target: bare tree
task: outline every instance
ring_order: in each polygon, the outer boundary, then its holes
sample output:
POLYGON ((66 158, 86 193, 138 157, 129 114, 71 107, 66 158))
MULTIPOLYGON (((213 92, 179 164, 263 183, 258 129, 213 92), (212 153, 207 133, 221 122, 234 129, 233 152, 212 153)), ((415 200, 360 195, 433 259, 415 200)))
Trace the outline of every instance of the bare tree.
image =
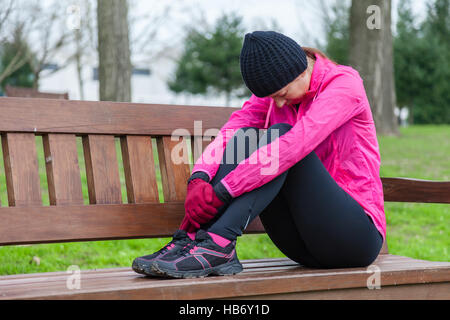
POLYGON ((100 100, 115 101, 131 101, 131 74, 132 70, 130 56, 130 49, 128 23, 128 4, 126 0, 97 0, 97 7, 98 43, 99 65, 98 71, 99 77, 99 94, 100 100))
MULTIPOLYGON (((0 14, 2 25, 2 43, 9 41, 19 45, 16 46, 16 54, 7 67, 5 65, 3 71, 0 77, 0 82, 24 65, 28 62, 34 75, 33 88, 38 89, 41 74, 47 64, 52 61, 62 48, 66 46, 69 41, 68 32, 60 26, 65 23, 65 7, 62 1, 54 1, 47 7, 43 7, 39 1, 31 1, 29 0, 25 2, 14 1, 12 7, 8 7, 3 15, 0 14), (28 46, 30 46, 31 50, 27 50, 28 46), (7 21, 8 29, 6 26, 5 21, 7 21)), ((60 68, 52 70, 45 75, 47 76, 59 70, 60 68)), ((60 64, 63 68, 68 63, 64 62, 60 64)))
POLYGON ((176 41, 159 41, 159 35, 164 27, 170 28, 170 16, 175 1, 167 2, 157 2, 153 4, 153 9, 149 12, 142 12, 138 3, 134 4, 134 0, 130 0, 130 22, 131 30, 136 30, 136 33, 130 34, 130 45, 134 63, 139 64, 150 64, 161 55, 170 50, 174 45, 176 41), (157 8, 156 6, 161 6, 161 8, 157 8))
POLYGON ((19 69, 31 59, 31 52, 28 48, 24 35, 27 31, 27 26, 31 26, 34 22, 34 20, 29 19, 27 23, 24 21, 19 21, 13 17, 13 15, 17 9, 14 5, 15 4, 12 0, 0 6, 0 49, 8 42, 13 44, 15 49, 15 55, 7 65, 3 66, 0 75, 0 83, 9 76, 19 69))
POLYGON ((129 0, 130 6, 130 29, 136 32, 130 34, 130 44, 133 63, 151 65, 156 63, 162 57, 174 60, 178 58, 179 49, 187 32, 192 26, 208 28, 208 23, 206 17, 206 13, 199 7, 195 7, 191 4, 182 0, 173 0, 168 2, 162 1, 154 1, 151 11, 142 11, 139 0, 129 0))
POLYGON ((13 0, 9 0, 7 4, 6 1, 2 0, 2 2, 0 2, 0 43, 1 45, 6 37, 4 33, 5 28, 4 27, 9 20, 12 12, 13 10, 13 0))
MULTIPOLYGON (((330 1, 320 0, 314 2, 307 0, 295 0, 294 2, 297 15, 299 17, 295 22, 298 26, 298 38, 303 46, 304 43, 308 46, 315 46, 319 48, 323 46, 320 42, 321 34, 325 32, 319 29, 315 26, 308 25, 307 21, 317 20, 322 22, 322 25, 328 25, 332 19, 331 10, 332 3, 330 1)), ((340 1, 338 0, 333 0, 333 2, 340 1)))
POLYGON ((349 58, 350 64, 358 70, 363 78, 378 133, 386 135, 398 135, 398 126, 394 112, 395 102, 395 92, 393 68, 393 43, 391 29, 391 0, 353 0, 350 15, 350 53, 349 58))
POLYGON ((95 37, 96 24, 96 16, 90 0, 78 0, 78 3, 70 7, 73 12, 72 13, 75 20, 71 27, 74 46, 73 53, 69 58, 71 62, 74 61, 76 66, 80 96, 81 101, 85 99, 84 90, 83 68, 96 57, 98 48, 97 45, 98 43, 95 37))
MULTIPOLYGON (((41 7, 40 2, 36 1, 32 12, 37 18, 37 24, 39 27, 35 30, 37 42, 39 44, 39 48, 35 52, 36 60, 31 65, 34 76, 33 88, 37 89, 41 73, 44 69, 47 63, 54 61, 55 57, 70 41, 70 36, 69 31, 65 24, 66 20, 66 14, 67 3, 60 1, 53 1, 48 8, 41 7), (55 32, 57 30, 60 32, 55 32)), ((46 73, 46 76, 58 71, 63 67, 67 66, 69 58, 66 61, 62 62, 58 68, 46 73)))

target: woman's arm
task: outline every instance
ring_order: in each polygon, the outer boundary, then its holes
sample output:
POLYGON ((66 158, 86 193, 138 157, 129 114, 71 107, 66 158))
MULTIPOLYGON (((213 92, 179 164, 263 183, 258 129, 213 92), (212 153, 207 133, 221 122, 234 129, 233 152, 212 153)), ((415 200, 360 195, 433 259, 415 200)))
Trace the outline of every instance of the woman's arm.
POLYGON ((235 198, 243 193, 254 189, 267 183, 288 169, 301 160, 312 151, 335 130, 348 121, 362 112, 368 105, 361 77, 346 73, 340 73, 332 77, 324 85, 316 100, 312 102, 308 110, 288 132, 254 152, 249 158, 242 162, 216 185, 214 189, 219 198, 226 199, 235 198))
POLYGON ((198 158, 193 167, 192 174, 188 181, 188 183, 195 178, 201 178, 208 182, 212 180, 215 175, 222 160, 224 150, 227 143, 237 130, 244 127, 252 127, 263 128, 265 119, 267 114, 270 101, 270 98, 259 98, 254 95, 252 95, 249 100, 244 103, 241 109, 232 113, 229 119, 220 130, 217 137, 207 146, 200 157, 198 158))

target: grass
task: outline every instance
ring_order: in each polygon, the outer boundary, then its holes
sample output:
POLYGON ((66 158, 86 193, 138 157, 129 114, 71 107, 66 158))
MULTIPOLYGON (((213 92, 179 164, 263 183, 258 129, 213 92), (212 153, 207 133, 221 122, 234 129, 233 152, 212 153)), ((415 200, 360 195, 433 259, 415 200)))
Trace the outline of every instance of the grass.
MULTIPOLYGON (((118 267, 129 267, 134 258, 157 250, 170 240, 168 237, 158 239, 144 239, 63 243, 0 247, 0 274, 11 274, 56 271, 65 271, 70 265, 76 265, 83 269, 118 267)), ((385 202, 385 208, 387 223, 387 239, 390 253, 421 259, 440 261, 450 261, 449 249, 450 245, 450 206, 441 204, 393 203, 385 202)), ((428 125, 400 128, 401 137, 378 137, 382 161, 380 175, 387 177, 408 177, 435 180, 450 180, 450 126, 436 126, 428 125)), ((251 259, 284 256, 273 244, 266 235, 244 235, 238 240, 237 251, 240 259, 251 259)), ((43 150, 41 137, 37 135, 36 140, 42 192, 43 204, 49 205, 43 150)), ((81 138, 77 138, 83 192, 85 205, 89 203, 81 138)), ((0 153, 0 200, 2 206, 8 206, 2 156, 0 153)), ((123 202, 127 203, 125 183, 119 142, 117 138, 116 143, 122 189, 123 202)), ((159 175, 157 153, 153 154, 157 165, 157 173, 159 175)), ((158 180, 158 187, 163 202, 162 187, 158 180)), ((156 150, 155 140, 153 142, 154 150, 156 150)))

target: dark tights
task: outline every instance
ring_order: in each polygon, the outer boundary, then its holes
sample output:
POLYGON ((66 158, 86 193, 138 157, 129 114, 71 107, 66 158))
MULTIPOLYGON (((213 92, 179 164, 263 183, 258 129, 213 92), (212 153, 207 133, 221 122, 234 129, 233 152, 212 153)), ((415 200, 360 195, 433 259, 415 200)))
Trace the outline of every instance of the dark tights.
MULTIPOLYGON (((328 268, 353 267, 367 266, 375 260, 382 246, 382 237, 369 217, 358 203, 335 182, 314 151, 313 151, 296 164, 266 184, 237 197, 228 205, 222 206, 215 218, 202 228, 229 239, 235 239, 242 234, 249 222, 259 215, 268 235, 281 252, 291 259, 307 267, 328 268)), ((281 123, 271 126, 265 133, 257 128, 247 127, 237 131, 231 139, 235 139, 232 143, 228 142, 223 154, 223 162, 211 182, 213 186, 234 169, 241 160, 237 151, 238 143, 244 140, 238 136, 249 130, 256 130, 257 141, 245 140, 245 159, 259 147, 269 143, 293 128, 289 124, 281 123), (228 152, 233 152, 235 163, 226 163, 228 152)))

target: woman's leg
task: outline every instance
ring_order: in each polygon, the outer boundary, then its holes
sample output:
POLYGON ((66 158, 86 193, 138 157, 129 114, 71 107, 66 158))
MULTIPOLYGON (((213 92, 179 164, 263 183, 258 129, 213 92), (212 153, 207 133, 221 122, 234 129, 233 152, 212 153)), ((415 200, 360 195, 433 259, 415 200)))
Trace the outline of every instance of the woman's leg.
MULTIPOLYGON (((313 151, 290 169, 283 187, 280 192, 286 200, 292 220, 302 239, 307 250, 323 268, 355 267, 366 266, 374 261, 382 247, 382 238, 372 221, 359 204, 337 184, 328 172, 314 151, 313 151)), ((276 236, 283 237, 282 232, 276 236)))
MULTIPOLYGON (((287 256, 300 264, 310 267, 320 267, 319 263, 308 252, 291 216, 286 201, 280 191, 288 173, 287 171, 263 186, 237 197, 228 207, 224 206, 219 209, 215 219, 202 226, 202 229, 233 239, 240 235, 249 222, 248 216, 252 214, 250 221, 260 213, 260 217, 267 233, 276 246, 287 256), (217 223, 218 218, 222 219, 217 223)), ((223 160, 215 176, 210 183, 214 185, 235 168, 239 162, 248 157, 260 146, 264 145, 293 128, 287 124, 281 123, 271 126, 265 134, 257 128, 251 127, 241 128, 232 138, 224 151, 223 160), (243 136, 251 137, 245 141, 244 152, 238 157, 239 152, 237 150, 239 143, 244 141, 243 136), (230 158, 229 153, 234 154, 232 163, 227 163, 225 159, 230 158), (271 135, 273 129, 280 130, 271 135), (249 133, 253 129, 253 134, 249 133)))
POLYGON ((295 224, 286 200, 280 191, 272 201, 260 214, 260 218, 266 232, 271 240, 280 251, 288 257, 306 267, 317 268, 321 267, 321 264, 317 261, 315 259, 308 250, 295 224))

